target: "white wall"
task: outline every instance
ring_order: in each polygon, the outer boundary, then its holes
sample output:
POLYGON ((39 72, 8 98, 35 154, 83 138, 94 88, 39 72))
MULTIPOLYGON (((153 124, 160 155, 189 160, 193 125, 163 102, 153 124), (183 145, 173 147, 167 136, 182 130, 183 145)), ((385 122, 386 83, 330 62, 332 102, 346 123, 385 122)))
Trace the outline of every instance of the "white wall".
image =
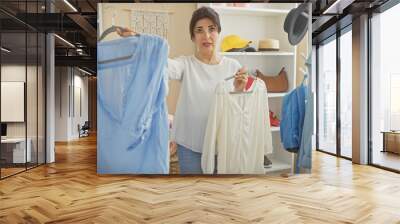
POLYGON ((74 99, 74 105, 75 113, 72 113, 72 120, 71 131, 70 133, 74 139, 79 137, 78 129, 77 128, 78 124, 83 125, 85 121, 88 121, 88 78, 87 76, 83 77, 81 72, 77 70, 75 70, 74 81, 74 86, 75 92, 72 94, 76 94, 71 98, 74 99), (79 106, 81 106, 81 113, 79 110, 79 106), (76 91, 80 89, 80 93, 76 91), (82 101, 79 104, 78 100, 82 101), (80 99, 78 98, 79 94, 80 94, 80 99), (75 72, 79 72, 78 74, 75 72))
MULTIPOLYGON (((11 64, 7 65, 1 65, 1 81, 11 81, 26 82, 26 71, 28 75, 36 74, 36 67, 30 66, 25 67, 25 65, 11 64)), ((26 122, 7 122, 7 137, 25 137, 25 130, 26 122)), ((32 97, 36 98, 36 89, 30 89, 29 87, 27 96, 31 98, 26 99, 28 103, 33 102, 32 97)), ((36 121, 36 114, 28 113, 28 122, 36 121)), ((30 122, 27 129, 32 128, 36 130, 36 124, 34 128, 30 122)), ((28 137, 31 132, 28 129, 28 137)), ((5 110, 8 108, 1 108, 1 110, 5 110)), ((30 105, 36 108, 36 104, 34 105, 30 105)), ((27 111, 31 113, 31 110, 27 111)), ((36 85, 36 82, 33 84, 36 85)))
MULTIPOLYGON (((38 153, 39 163, 44 163, 44 159, 45 141, 44 137, 45 133, 44 126, 45 125, 44 108, 45 93, 44 86, 44 74, 41 66, 31 65, 25 66, 25 64, 3 64, 1 67, 1 81, 21 82, 25 82, 26 86, 26 107, 24 101, 20 113, 26 113, 26 120, 22 122, 7 122, 7 137, 12 138, 24 138, 26 134, 28 139, 30 139, 33 162, 36 162, 37 154, 38 153)), ((16 113, 13 109, 5 107, 0 108, 3 112, 16 113)), ((2 95, 2 98, 8 98, 7 95, 2 95)))
MULTIPOLYGON (((1 68, 1 81, 18 81, 25 82, 26 69, 25 65, 19 65, 15 64, 17 65, 2 65, 1 68)), ((7 136, 10 137, 25 137, 25 126, 26 126, 24 122, 11 122, 7 123, 7 136)), ((31 70, 31 67, 27 67, 28 71, 31 70)), ((1 108, 1 110, 5 110, 8 108, 1 108)))
POLYGON ((78 128, 78 124, 83 125, 88 119, 88 78, 82 75, 84 74, 75 68, 67 67, 56 67, 56 80, 55 87, 56 85, 55 98, 55 118, 56 122, 55 141, 67 141, 79 138, 78 128), (80 113, 78 105, 82 105, 82 112, 80 113), (82 103, 79 103, 79 94, 81 95, 80 99, 82 103))

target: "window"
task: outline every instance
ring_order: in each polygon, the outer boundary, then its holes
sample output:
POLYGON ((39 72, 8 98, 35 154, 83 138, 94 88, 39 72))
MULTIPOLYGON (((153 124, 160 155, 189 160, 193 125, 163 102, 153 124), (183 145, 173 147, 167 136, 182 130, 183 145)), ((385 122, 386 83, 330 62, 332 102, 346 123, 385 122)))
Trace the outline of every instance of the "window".
POLYGON ((379 14, 375 14, 371 19, 371 75, 370 84, 371 88, 370 109, 370 118, 371 122, 370 127, 371 139, 372 143, 371 154, 372 164, 400 171, 400 150, 396 152, 400 145, 400 141, 394 141, 389 144, 395 143, 394 150, 390 150, 386 147, 383 132, 389 132, 392 130, 400 130, 400 66, 398 53, 400 52, 400 45, 397 43, 400 38, 400 32, 396 28, 400 19, 400 4, 399 4, 379 14))
POLYGON ((324 151, 332 153, 336 153, 337 144, 336 137, 336 76, 337 78, 336 69, 336 40, 333 40, 323 45, 320 45, 318 49, 318 136, 317 134, 318 142, 318 149, 324 151))
MULTIPOLYGON (((3 22, 7 21, 9 22, 1 24, 0 37, 0 79, 1 99, 8 99, 1 102, 0 110, 3 115, 0 122, 2 127, 2 144, 0 144, 0 179, 10 176, 45 163, 45 70, 45 62, 46 56, 45 47, 46 41, 45 34, 27 26, 23 23, 3 12, 0 12, 0 16, 3 22), (11 110, 11 105, 19 110, 11 110)), ((9 6, 13 8, 17 7, 21 10, 19 15, 22 16, 26 13, 38 13, 43 12, 41 6, 46 3, 43 1, 21 2, 16 3, 11 1, 5 2, 1 1, 0 6, 9 6)))
POLYGON ((389 116, 390 124, 390 130, 400 130, 400 101, 398 97, 399 95, 400 97, 400 73, 394 73, 389 75, 391 80, 390 83, 390 118, 389 116))
POLYGON ((318 123, 317 148, 321 151, 327 152, 345 158, 351 159, 352 155, 352 64, 352 25, 346 27, 338 33, 338 36, 333 36, 324 41, 319 45, 317 58, 318 76, 318 109, 318 123))
POLYGON ((352 33, 350 29, 349 31, 340 36, 340 155, 345 157, 352 158, 352 33))

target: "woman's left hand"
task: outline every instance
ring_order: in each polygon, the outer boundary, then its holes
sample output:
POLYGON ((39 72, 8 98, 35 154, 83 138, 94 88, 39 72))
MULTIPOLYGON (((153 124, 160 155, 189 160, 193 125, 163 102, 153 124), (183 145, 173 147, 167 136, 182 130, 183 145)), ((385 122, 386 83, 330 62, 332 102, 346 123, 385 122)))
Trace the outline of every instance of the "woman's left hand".
POLYGON ((247 71, 245 67, 242 67, 235 75, 234 85, 235 91, 244 91, 247 83, 248 79, 247 71))
POLYGON ((129 28, 125 27, 124 26, 121 30, 121 28, 117 28, 117 30, 116 30, 118 35, 120 35, 122 37, 127 37, 136 35, 136 32, 129 28))

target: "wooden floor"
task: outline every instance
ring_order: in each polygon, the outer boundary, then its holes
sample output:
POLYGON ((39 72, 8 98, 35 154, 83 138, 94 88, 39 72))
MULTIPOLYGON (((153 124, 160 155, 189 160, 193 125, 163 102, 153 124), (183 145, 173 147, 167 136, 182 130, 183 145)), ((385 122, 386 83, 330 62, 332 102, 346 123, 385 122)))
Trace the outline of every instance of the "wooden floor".
POLYGON ((400 223, 400 175, 368 166, 352 165, 350 161, 336 158, 322 153, 313 153, 313 173, 309 175, 300 175, 288 177, 266 176, 185 177, 137 176, 97 176, 96 171, 96 138, 91 137, 67 144, 58 144, 56 148, 56 163, 39 167, 21 174, 0 181, 0 223, 178 223, 386 223, 400 223))
POLYGON ((38 165, 35 163, 36 164, 31 163, 31 164, 28 163, 26 168, 24 164, 20 165, 17 166, 19 167, 13 167, 1 168, 1 178, 4 178, 9 176, 14 175, 21 172, 24 172, 25 170, 34 168, 38 165))
POLYGON ((377 150, 377 151, 374 152, 373 157, 373 163, 379 165, 400 171, 400 154, 397 154, 389 152, 382 152, 377 150))
POLYGON ((1 168, 1 176, 2 178, 5 177, 21 172, 26 170, 25 166, 24 168, 1 168))

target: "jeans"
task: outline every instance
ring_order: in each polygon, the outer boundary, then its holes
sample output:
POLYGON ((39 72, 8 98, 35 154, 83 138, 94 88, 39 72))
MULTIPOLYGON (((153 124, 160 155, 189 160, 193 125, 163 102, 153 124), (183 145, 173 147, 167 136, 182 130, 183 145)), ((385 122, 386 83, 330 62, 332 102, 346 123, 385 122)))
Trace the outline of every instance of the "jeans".
MULTIPOLYGON (((201 160, 202 154, 197 152, 195 152, 190 149, 178 144, 177 147, 178 158, 180 174, 203 174, 201 166, 201 160)), ((214 174, 218 173, 217 172, 217 156, 215 156, 215 163, 214 174)))
POLYGON ((180 174, 202 174, 201 163, 201 153, 195 152, 183 146, 178 144, 177 150, 178 156, 180 174))

